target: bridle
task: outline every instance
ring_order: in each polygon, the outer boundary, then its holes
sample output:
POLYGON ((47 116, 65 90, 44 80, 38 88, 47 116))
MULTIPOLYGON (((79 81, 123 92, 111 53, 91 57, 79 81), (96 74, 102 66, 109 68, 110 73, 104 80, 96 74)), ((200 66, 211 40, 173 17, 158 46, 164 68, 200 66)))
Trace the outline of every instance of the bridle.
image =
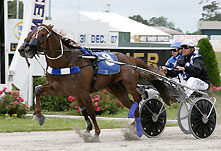
MULTIPOLYGON (((32 37, 29 43, 30 47, 32 48, 36 47, 37 49, 38 54, 40 50, 40 47, 41 49, 43 43, 39 43, 41 42, 37 39, 40 31, 43 29, 45 29, 47 32, 46 39, 48 39, 51 34, 51 32, 47 27, 43 26, 38 26, 37 31, 32 37)), ((63 44, 61 39, 59 39, 59 40, 61 47, 61 54, 58 56, 54 58, 47 55, 47 53, 45 53, 45 56, 49 59, 54 60, 58 59, 62 57, 64 52, 63 44)), ((47 51, 42 51, 45 52, 47 51)))
POLYGON ((51 31, 46 27, 44 26, 38 26, 37 31, 32 37, 32 38, 36 38, 37 39, 39 32, 43 29, 45 29, 48 33, 46 37, 47 38, 51 35, 51 31))
MULTIPOLYGON (((84 49, 78 45, 69 45, 73 48, 71 49, 64 49, 63 44, 64 43, 66 42, 64 38, 58 34, 46 27, 42 25, 38 26, 35 33, 28 33, 31 35, 27 37, 22 45, 23 47, 23 51, 27 46, 31 47, 26 50, 26 51, 30 51, 30 52, 37 61, 40 65, 44 71, 46 73, 47 73, 46 69, 43 67, 37 57, 37 56, 41 55, 45 55, 46 57, 47 58, 51 60, 55 60, 60 58, 64 55, 64 51, 73 53, 74 49, 82 49, 80 50, 84 49), (41 49, 43 44, 47 41, 45 40, 49 41, 48 40, 52 34, 52 33, 56 35, 54 36, 57 37, 59 42, 61 46, 59 47, 62 49, 58 50, 43 50, 41 49), (43 30, 44 28, 47 32, 47 33, 41 41, 40 43, 40 39, 38 39, 40 35, 39 34, 40 31, 43 30), (48 56, 47 52, 61 52, 61 54, 56 57, 52 57, 48 56)), ((80 67, 82 68, 91 65, 91 63, 90 64, 80 67)), ((68 45, 69 43, 69 39, 67 39, 68 45)), ((28 61, 26 55, 26 61, 28 61)), ((73 42, 75 41, 70 41, 73 42)))

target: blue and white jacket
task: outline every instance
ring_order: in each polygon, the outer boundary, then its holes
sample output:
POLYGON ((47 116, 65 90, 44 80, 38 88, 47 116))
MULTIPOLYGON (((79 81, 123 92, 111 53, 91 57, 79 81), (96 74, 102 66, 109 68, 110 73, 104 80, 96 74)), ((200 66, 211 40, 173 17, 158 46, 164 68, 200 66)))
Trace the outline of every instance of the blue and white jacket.
POLYGON ((166 75, 170 77, 176 77, 180 72, 182 75, 184 80, 188 80, 191 76, 192 77, 198 78, 209 84, 209 78, 207 73, 207 69, 203 61, 203 59, 201 55, 194 53, 193 53, 190 55, 181 57, 177 62, 177 66, 180 66, 185 68, 185 70, 184 72, 182 71, 168 70, 167 74, 166 75))
POLYGON ((173 70, 176 65, 177 61, 178 60, 183 56, 182 52, 179 56, 175 57, 173 56, 169 58, 165 65, 167 68, 168 66, 168 70, 173 70))

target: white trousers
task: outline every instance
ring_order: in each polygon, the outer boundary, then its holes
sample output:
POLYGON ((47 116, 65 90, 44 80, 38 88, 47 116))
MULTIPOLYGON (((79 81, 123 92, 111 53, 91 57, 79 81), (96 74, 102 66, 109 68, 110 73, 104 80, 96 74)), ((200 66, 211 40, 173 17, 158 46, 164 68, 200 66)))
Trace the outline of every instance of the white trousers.
MULTIPOLYGON (((183 80, 182 84, 183 84, 188 87, 193 89, 200 90, 207 90, 209 86, 209 84, 205 82, 198 78, 190 77, 187 81, 183 80)), ((187 88, 185 88, 185 92, 188 97, 195 91, 193 90, 191 90, 187 88)))
POLYGON ((183 81, 186 81, 182 78, 184 77, 179 73, 177 77, 173 77, 172 80, 176 82, 184 84, 183 83, 183 81))

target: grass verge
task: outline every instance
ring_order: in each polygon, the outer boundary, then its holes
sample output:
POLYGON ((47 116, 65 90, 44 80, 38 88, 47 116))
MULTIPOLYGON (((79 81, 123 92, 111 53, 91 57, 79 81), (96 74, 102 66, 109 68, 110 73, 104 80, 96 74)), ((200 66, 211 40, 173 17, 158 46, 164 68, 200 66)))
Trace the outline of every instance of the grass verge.
MULTIPOLYGON (((32 119, 28 118, 24 117, 26 118, 0 118, 0 132, 6 133, 15 132, 21 132, 40 131, 56 131, 71 130, 75 128, 85 129, 85 121, 80 119, 75 119, 55 118, 47 118, 44 125, 40 126, 39 127, 38 121, 33 121, 32 119)), ((98 123, 101 129, 105 128, 106 129, 120 128, 124 127, 129 124, 128 123, 127 121, 114 121, 98 120, 98 123)))
MULTIPOLYGON (((56 118, 47 118, 44 125, 40 126, 39 125, 37 121, 33 121, 32 119, 24 117, 25 118, 4 118, 0 117, 0 133, 22 132, 41 131, 59 131, 72 130, 77 128, 80 129, 86 129, 85 121, 80 119, 74 119, 56 118)), ((106 129, 123 128, 127 128, 131 122, 132 121, 126 121, 106 120, 97 120, 99 125, 100 129, 106 129)), ((169 124, 166 126, 178 126, 175 124, 169 124)))

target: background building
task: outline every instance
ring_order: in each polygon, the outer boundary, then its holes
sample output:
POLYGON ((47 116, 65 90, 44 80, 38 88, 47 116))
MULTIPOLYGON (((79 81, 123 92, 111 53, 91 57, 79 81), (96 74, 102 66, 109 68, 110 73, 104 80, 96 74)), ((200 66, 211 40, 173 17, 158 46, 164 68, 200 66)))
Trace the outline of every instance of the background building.
POLYGON ((217 51, 221 51, 221 21, 199 21, 198 24, 198 29, 201 31, 202 35, 207 35, 212 45, 214 50, 217 51))

